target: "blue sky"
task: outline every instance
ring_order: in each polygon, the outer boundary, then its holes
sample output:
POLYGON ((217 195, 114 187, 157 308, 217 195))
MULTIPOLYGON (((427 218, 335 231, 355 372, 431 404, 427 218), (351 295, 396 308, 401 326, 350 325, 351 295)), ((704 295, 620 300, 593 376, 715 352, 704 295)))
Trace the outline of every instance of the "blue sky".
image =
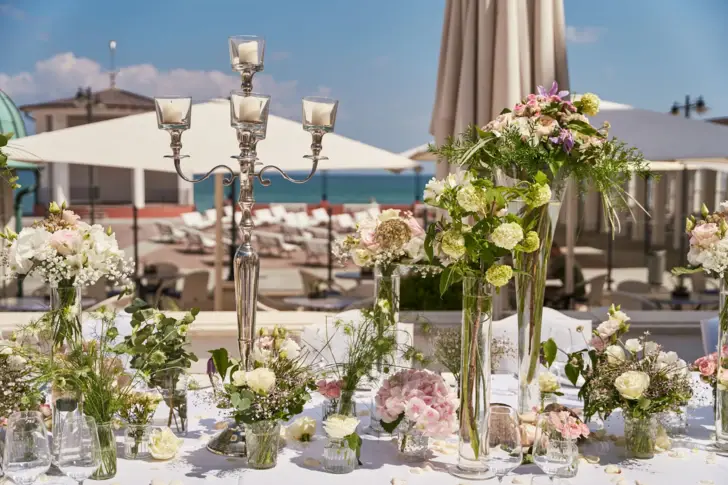
MULTIPOLYGON (((227 35, 247 33, 266 36, 266 75, 260 77, 260 85, 278 101, 273 110, 293 118, 298 115, 298 99, 305 94, 323 93, 341 100, 337 132, 392 151, 401 151, 428 141, 445 0, 374 0, 362 1, 238 0, 128 0, 121 2, 82 0, 0 0, 0 88, 9 92, 19 104, 73 95, 78 84, 107 87, 108 40, 118 41, 117 66, 123 69, 119 85, 148 95, 189 93, 203 99, 226 91, 230 73, 226 43, 227 35)), ((607 99, 659 111, 667 111, 674 101, 681 101, 685 95, 703 95, 712 109, 708 116, 728 116, 728 97, 724 94, 728 76, 728 29, 723 28, 728 15, 728 1, 704 0, 689 2, 682 0, 565 0, 571 83, 574 92, 592 91, 607 99)))

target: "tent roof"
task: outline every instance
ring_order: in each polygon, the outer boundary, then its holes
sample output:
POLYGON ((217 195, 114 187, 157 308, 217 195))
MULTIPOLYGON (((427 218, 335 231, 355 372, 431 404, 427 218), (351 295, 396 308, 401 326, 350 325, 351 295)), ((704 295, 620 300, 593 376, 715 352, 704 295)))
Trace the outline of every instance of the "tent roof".
MULTIPOLYGON (((150 112, 26 137, 9 143, 7 152, 15 160, 33 162, 62 162, 86 165, 107 166, 174 172, 173 160, 162 157, 171 154, 169 134, 157 128, 156 113, 150 112)), ((209 102, 194 104, 192 108, 191 128, 182 135, 182 153, 190 157, 182 160, 182 167, 186 174, 203 173, 222 163, 234 165, 230 157, 239 153, 235 130, 229 124, 229 102, 225 100, 214 100, 209 102)), ((258 143, 257 152, 262 163, 278 165, 282 169, 290 171, 310 171, 311 161, 302 157, 310 152, 311 137, 298 122, 271 115, 268 122, 267 138, 258 143)), ((334 170, 361 169, 413 169, 417 163, 399 155, 332 133, 324 136, 322 155, 330 158, 319 162, 319 169, 334 170)))
POLYGON ((400 153, 401 156, 417 161, 430 161, 434 162, 437 161, 437 157, 433 154, 429 152, 429 144, 423 144, 400 153))

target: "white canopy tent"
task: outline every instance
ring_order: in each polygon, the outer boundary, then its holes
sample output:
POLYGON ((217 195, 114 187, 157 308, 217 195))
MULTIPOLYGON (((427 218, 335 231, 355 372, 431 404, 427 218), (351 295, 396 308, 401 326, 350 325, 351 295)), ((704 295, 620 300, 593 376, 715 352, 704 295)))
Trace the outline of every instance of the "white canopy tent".
MULTIPOLYGON (((13 141, 7 151, 13 160, 32 162, 56 162, 174 172, 173 161, 162 157, 171 153, 169 134, 157 129, 156 113, 150 112, 26 137, 13 141)), ((186 174, 203 173, 222 163, 236 163, 229 157, 239 152, 234 128, 230 126, 229 102, 223 99, 192 105, 191 129, 182 135, 182 153, 189 156, 181 162, 186 174)), ((311 161, 302 157, 310 152, 311 135, 303 130, 300 123, 270 114, 266 138, 257 145, 258 156, 264 164, 274 164, 287 171, 309 171, 311 161)), ((321 170, 377 169, 415 169, 417 163, 405 157, 332 133, 324 136, 322 154, 330 159, 318 163, 321 170)))

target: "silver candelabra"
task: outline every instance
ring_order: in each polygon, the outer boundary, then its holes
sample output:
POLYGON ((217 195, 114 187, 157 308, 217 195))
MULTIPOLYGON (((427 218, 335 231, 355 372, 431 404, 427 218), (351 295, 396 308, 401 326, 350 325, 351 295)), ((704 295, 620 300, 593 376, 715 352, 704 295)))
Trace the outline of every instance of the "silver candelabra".
MULTIPOLYGON (((259 256, 252 247, 254 194, 254 182, 256 177, 264 187, 270 185, 271 181, 263 176, 267 170, 275 171, 288 181, 299 184, 307 182, 316 172, 319 161, 328 159, 321 155, 323 135, 334 130, 338 101, 320 97, 305 97, 302 102, 303 114, 303 129, 312 135, 311 153, 303 157, 311 160, 311 171, 304 179, 294 179, 277 166, 272 165, 260 166, 256 152, 257 143, 266 138, 270 96, 252 93, 255 73, 263 70, 264 48, 264 39, 256 36, 234 36, 229 38, 229 49, 232 69, 241 75, 241 89, 230 92, 230 112, 231 124, 236 130, 240 153, 232 156, 239 164, 239 173, 224 164, 218 165, 197 180, 186 177, 181 170, 181 160, 188 157, 182 154, 182 133, 191 127, 191 97, 171 97, 155 98, 158 126, 170 133, 172 154, 164 157, 173 159, 176 171, 181 178, 192 183, 198 183, 207 179, 218 169, 228 172, 222 183, 227 186, 231 185, 238 176, 240 180, 240 195, 238 201, 242 215, 240 226, 242 240, 234 256, 234 277, 238 334, 238 347, 242 364, 246 369, 250 367, 250 354, 255 335, 259 272, 259 256)), ((232 456, 244 455, 244 445, 232 446, 225 443, 240 443, 242 430, 231 427, 210 442, 208 446, 211 451, 232 456)))

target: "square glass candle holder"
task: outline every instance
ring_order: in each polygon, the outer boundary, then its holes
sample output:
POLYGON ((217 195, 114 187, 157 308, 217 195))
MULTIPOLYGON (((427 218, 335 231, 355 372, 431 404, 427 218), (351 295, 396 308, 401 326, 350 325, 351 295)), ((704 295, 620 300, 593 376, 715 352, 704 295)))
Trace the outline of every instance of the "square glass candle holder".
POLYGON ((260 140, 265 138, 267 126, 270 102, 270 96, 252 93, 247 95, 241 90, 231 91, 230 103, 231 115, 231 126, 237 129, 250 131, 260 140))
POLYGON ((241 72, 246 70, 259 71, 263 71, 263 66, 265 42, 262 37, 247 35, 240 35, 229 37, 229 45, 231 66, 234 71, 241 72))
POLYGON ((158 123, 158 128, 166 130, 185 130, 190 128, 191 124, 191 97, 163 97, 161 98, 155 98, 155 104, 158 123))
POLYGON ((333 132, 334 130, 338 101, 330 98, 310 96, 312 97, 304 97, 302 102, 303 112, 303 129, 310 132, 320 131, 326 133, 333 132))

